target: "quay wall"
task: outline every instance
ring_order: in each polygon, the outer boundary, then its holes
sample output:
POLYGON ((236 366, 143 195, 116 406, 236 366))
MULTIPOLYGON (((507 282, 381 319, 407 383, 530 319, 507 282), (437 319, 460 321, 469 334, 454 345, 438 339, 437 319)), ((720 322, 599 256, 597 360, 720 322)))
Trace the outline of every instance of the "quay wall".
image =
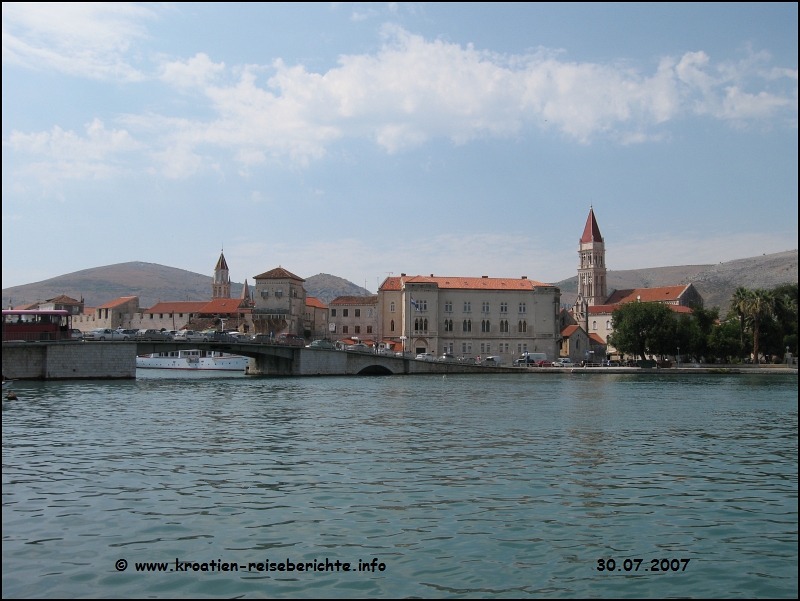
POLYGON ((70 342, 45 343, 3 344, 2 355, 2 372, 5 377, 11 379, 121 379, 136 378, 136 343, 70 342))

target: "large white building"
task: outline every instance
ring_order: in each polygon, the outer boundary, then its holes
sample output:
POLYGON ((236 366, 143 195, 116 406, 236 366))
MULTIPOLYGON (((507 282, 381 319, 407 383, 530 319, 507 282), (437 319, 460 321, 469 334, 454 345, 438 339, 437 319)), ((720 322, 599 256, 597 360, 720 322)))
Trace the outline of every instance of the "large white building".
POLYGON ((558 356, 560 290, 555 286, 531 280, 526 277, 518 278, 408 276, 402 274, 398 277, 389 277, 382 284, 378 292, 379 339, 401 343, 407 352, 418 353, 428 352, 440 355, 445 352, 469 358, 494 355, 508 362, 525 352, 544 352, 551 361, 558 356))

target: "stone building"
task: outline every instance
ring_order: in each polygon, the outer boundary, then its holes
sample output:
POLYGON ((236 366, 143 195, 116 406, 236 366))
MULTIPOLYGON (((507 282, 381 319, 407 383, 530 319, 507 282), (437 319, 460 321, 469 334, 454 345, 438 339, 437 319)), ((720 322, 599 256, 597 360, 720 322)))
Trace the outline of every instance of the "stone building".
POLYGON ((231 284, 229 274, 229 269, 223 253, 221 252, 220 256, 214 270, 212 285, 212 298, 230 298, 231 284))
POLYGON ((255 332, 269 334, 289 333, 304 336, 304 317, 306 313, 306 294, 303 284, 305 280, 281 267, 254 276, 256 287, 252 315, 255 332))
POLYGON ((333 340, 342 340, 346 339, 357 340, 367 343, 373 344, 377 341, 378 319, 378 295, 370 296, 340 296, 330 302, 330 332, 333 340))
POLYGON ((600 232, 592 207, 590 205, 590 210, 584 230, 579 242, 578 293, 590 306, 604 303, 607 293, 605 254, 604 241, 600 232))
POLYGON ((525 276, 518 278, 408 276, 402 273, 400 277, 389 277, 383 283, 378 292, 379 340, 395 343, 402 342, 406 352, 414 354, 428 352, 439 355, 445 352, 468 358, 493 355, 502 357, 503 362, 510 362, 526 351, 545 353, 550 361, 558 357, 560 333, 558 314, 560 302, 560 290, 555 286, 531 280, 525 276))
POLYGON ((91 313, 83 313, 72 317, 72 327, 86 332, 96 328, 128 328, 139 311, 139 298, 135 296, 128 296, 118 298, 93 309, 91 313))
POLYGON ((306 338, 315 339, 330 339, 329 324, 329 307, 315 297, 306 297, 306 311, 304 321, 304 334, 306 338))
POLYGON ((46 300, 44 303, 38 303, 37 309, 41 310, 67 310, 72 316, 83 314, 85 305, 83 299, 77 300, 63 294, 54 298, 46 300))

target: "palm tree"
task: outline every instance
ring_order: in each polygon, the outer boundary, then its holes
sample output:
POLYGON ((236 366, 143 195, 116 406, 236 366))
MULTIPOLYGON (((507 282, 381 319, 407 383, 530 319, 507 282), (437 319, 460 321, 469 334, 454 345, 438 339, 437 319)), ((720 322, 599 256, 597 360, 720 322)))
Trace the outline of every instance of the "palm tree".
POLYGON ((752 325, 753 331, 753 347, 754 363, 759 364, 759 332, 761 323, 774 317, 776 310, 777 301, 776 296, 772 291, 768 290, 756 289, 751 292, 750 297, 745 307, 745 315, 752 325))
POLYGON ((754 292, 744 287, 738 287, 731 298, 730 309, 731 311, 736 313, 739 318, 740 330, 740 342, 743 350, 745 347, 744 341, 745 323, 745 319, 752 296, 754 292))

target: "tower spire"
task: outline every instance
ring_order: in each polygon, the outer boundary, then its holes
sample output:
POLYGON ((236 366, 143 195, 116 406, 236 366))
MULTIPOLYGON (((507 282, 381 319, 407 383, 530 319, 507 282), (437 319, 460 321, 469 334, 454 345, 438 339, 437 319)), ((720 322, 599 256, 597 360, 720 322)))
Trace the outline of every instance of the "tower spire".
POLYGON ((584 230, 579 242, 578 293, 590 306, 604 304, 607 296, 605 253, 604 242, 591 205, 584 230))
POLYGON ((214 269, 214 274, 212 284, 212 298, 230 298, 230 284, 229 269, 222 250, 220 256, 214 269))

